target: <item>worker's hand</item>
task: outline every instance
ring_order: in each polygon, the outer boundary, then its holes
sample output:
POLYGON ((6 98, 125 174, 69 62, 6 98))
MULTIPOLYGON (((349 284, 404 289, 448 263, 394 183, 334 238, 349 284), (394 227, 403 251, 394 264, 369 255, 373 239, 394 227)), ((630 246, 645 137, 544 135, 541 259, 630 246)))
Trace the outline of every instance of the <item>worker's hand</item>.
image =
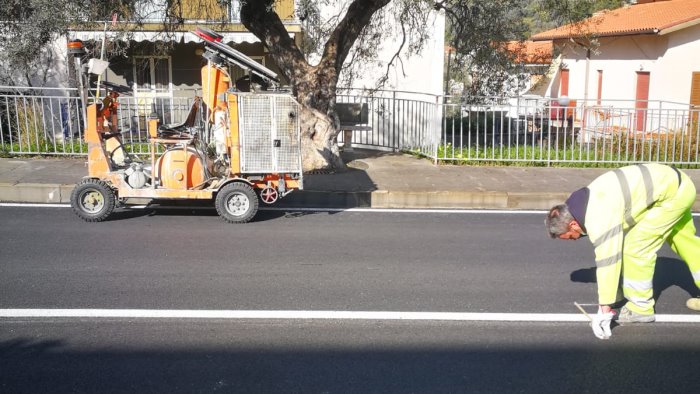
POLYGON ((592 329, 595 336, 600 339, 609 339, 612 335, 610 327, 614 314, 613 310, 608 306, 599 306, 598 314, 590 316, 592 317, 591 325, 592 329))

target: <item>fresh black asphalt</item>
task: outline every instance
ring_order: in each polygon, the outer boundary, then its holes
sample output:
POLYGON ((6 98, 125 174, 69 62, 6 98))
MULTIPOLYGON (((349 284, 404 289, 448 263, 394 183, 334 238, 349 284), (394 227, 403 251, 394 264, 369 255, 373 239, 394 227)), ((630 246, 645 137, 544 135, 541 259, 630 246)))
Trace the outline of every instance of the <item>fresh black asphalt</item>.
MULTIPOLYGON (((80 222, 68 208, 0 208, 0 308, 84 308, 314 310, 464 312, 577 313, 572 302, 595 302, 593 254, 589 241, 567 242, 547 239, 540 214, 507 213, 491 214, 339 212, 261 212, 256 221, 245 225, 227 225, 210 210, 185 209, 120 211, 110 222, 91 224, 80 222)), ((697 392, 700 384, 695 365, 700 347, 697 324, 659 324, 614 328, 612 341, 597 341, 585 323, 520 323, 413 321, 236 320, 0 318, 0 392, 533 392, 697 392)), ((683 307, 691 289, 688 269, 667 249, 662 250, 657 267, 658 314, 692 313, 683 307)))

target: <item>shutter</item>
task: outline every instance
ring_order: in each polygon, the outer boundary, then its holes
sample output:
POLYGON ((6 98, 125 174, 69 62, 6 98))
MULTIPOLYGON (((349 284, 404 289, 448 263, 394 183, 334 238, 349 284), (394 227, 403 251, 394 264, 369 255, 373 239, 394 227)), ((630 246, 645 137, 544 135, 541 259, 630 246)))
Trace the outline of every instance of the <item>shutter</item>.
POLYGON ((603 77, 603 70, 598 70, 598 74, 597 95, 597 105, 601 105, 602 101, 602 97, 603 77))
POLYGON ((700 111, 700 72, 692 72, 691 84, 690 101, 691 119, 693 123, 697 122, 700 111))
POLYGON ((637 79, 635 100, 636 118, 636 131, 643 132, 645 131, 649 94, 650 76, 650 72, 637 72, 637 79))
POLYGON ((561 71, 560 92, 560 96, 568 96, 569 90, 569 70, 567 69, 562 69, 561 71))

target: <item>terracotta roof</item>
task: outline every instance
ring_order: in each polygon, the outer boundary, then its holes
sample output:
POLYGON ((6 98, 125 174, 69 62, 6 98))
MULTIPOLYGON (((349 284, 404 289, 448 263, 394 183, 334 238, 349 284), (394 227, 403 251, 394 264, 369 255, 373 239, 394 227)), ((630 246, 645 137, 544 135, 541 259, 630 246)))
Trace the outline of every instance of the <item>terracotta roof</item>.
POLYGON ((527 40, 529 41, 510 41, 506 43, 506 49, 515 55, 515 61, 519 63, 532 64, 550 64, 552 59, 553 45, 552 41, 540 41, 536 42, 527 40))
POLYGON ((622 7, 617 9, 604 11, 590 18, 578 23, 563 26, 534 35, 531 39, 537 41, 589 36, 589 35, 598 37, 609 36, 649 34, 657 34, 661 35, 700 23, 700 0, 668 0, 622 7))

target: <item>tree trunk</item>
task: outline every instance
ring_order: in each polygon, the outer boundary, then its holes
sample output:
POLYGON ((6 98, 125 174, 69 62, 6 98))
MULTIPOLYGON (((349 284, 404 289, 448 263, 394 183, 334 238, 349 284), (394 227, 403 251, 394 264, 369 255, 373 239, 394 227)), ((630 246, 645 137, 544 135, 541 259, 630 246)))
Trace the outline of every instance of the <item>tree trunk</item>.
POLYGON ((336 89, 338 77, 333 67, 329 67, 327 62, 322 62, 315 67, 306 67, 307 72, 293 81, 293 92, 303 108, 301 116, 301 128, 303 163, 304 171, 321 170, 342 170, 346 168, 340 156, 337 144, 337 137, 339 133, 339 124, 337 115, 335 111, 336 89))
POLYGON ((303 107, 301 116, 303 165, 304 171, 321 170, 344 170, 345 166, 339 154, 336 142, 339 131, 339 123, 335 108, 336 90, 339 73, 351 48, 363 29, 370 21, 374 13, 390 2, 390 0, 353 0, 344 17, 338 24, 326 43, 321 62, 315 66, 310 66, 273 9, 274 0, 243 1, 241 9, 241 20, 245 27, 259 38, 269 50, 278 65, 292 85, 293 93, 303 107))

